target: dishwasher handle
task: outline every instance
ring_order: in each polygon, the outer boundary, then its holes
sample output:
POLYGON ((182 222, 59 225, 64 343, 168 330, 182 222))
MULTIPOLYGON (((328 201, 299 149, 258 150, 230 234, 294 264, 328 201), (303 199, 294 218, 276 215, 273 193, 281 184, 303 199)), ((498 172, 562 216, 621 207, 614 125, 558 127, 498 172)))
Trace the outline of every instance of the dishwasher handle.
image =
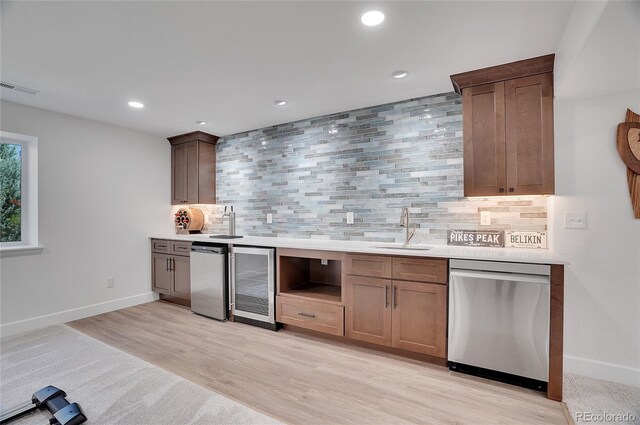
POLYGON ((515 273, 506 273, 469 270, 463 270, 451 269, 450 272, 451 281, 453 281, 455 277, 470 278, 490 280, 513 281, 527 283, 550 285, 550 279, 548 275, 539 275, 515 273))
POLYGON ((225 255, 227 251, 227 248, 223 247, 219 247, 202 245, 192 245, 191 249, 191 252, 197 253, 212 254, 225 255))

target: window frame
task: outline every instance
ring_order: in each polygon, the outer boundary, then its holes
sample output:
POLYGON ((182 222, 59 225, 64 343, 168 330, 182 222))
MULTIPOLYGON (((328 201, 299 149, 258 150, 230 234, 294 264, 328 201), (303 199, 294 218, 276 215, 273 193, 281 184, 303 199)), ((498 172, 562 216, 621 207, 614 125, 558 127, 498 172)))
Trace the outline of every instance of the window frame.
POLYGON ((0 242, 0 250, 5 251, 11 251, 40 249, 38 235, 38 137, 3 131, 0 131, 0 143, 14 144, 21 145, 21 240, 12 242, 0 242))

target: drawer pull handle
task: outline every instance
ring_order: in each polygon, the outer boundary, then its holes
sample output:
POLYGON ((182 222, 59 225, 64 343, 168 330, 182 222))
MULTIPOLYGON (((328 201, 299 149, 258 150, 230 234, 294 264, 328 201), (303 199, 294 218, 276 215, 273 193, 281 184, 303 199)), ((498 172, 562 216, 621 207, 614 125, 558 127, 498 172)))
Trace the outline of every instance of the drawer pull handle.
POLYGON ((316 317, 315 314, 310 314, 302 312, 299 312, 298 315, 301 316, 312 318, 315 318, 316 317))

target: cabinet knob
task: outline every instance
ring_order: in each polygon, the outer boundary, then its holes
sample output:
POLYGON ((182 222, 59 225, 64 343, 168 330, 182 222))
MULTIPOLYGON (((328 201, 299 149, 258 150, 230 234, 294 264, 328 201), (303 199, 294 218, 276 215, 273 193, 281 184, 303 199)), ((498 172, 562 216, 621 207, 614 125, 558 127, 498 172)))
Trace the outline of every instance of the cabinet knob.
POLYGON ((515 191, 514 188, 509 188, 509 192, 514 192, 515 191))
POLYGON ((504 188, 499 188, 499 192, 502 193, 505 191, 504 188))

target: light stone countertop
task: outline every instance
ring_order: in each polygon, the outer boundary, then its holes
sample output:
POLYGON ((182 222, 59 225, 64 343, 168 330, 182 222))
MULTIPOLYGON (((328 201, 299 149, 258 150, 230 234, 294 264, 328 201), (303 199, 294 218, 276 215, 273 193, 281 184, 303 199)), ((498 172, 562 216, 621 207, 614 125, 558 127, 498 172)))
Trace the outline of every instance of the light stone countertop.
POLYGON ((560 255, 552 251, 544 249, 503 248, 463 247, 457 246, 410 244, 410 246, 425 247, 431 248, 427 250, 411 250, 378 248, 382 246, 399 246, 400 244, 365 241, 343 241, 337 240, 247 236, 237 239, 224 239, 212 238, 207 234, 179 235, 169 233, 162 235, 154 235, 150 238, 180 241, 207 242, 220 244, 302 249, 320 250, 372 254, 383 254, 401 256, 432 257, 441 258, 483 260, 543 264, 557 264, 568 265, 568 261, 560 255))

